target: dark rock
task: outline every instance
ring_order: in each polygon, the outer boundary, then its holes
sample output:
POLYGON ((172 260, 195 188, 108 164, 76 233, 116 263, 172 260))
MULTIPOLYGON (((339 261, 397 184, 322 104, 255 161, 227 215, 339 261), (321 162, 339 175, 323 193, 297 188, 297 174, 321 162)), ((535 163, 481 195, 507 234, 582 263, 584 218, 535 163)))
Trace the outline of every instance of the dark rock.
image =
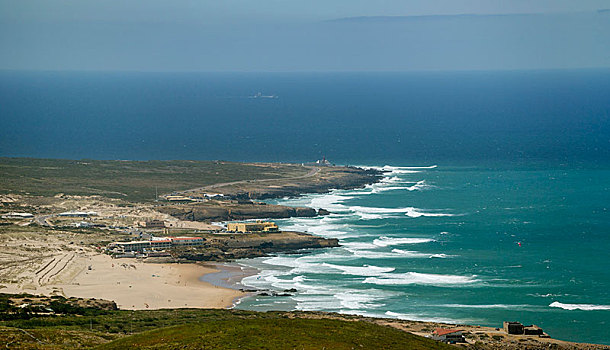
POLYGON ((332 213, 327 210, 321 208, 319 209, 318 210, 318 215, 322 216, 331 214, 332 213))

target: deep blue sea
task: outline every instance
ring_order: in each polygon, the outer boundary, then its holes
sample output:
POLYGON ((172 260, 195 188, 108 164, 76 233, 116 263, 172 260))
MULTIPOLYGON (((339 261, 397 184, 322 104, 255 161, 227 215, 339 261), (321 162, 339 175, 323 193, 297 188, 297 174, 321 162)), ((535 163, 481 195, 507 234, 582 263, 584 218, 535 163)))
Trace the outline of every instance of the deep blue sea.
POLYGON ((281 228, 301 230, 339 239, 342 247, 242 261, 262 272, 243 281, 249 285, 277 290, 295 288, 299 291, 291 297, 254 297, 243 300, 238 307, 258 310, 281 309, 324 310, 376 316, 500 326, 505 319, 537 324, 555 338, 610 344, 610 170, 610 70, 604 70, 563 71, 378 73, 132 73, 0 72, 0 156, 117 159, 220 159, 224 160, 302 162, 326 157, 335 163, 376 167, 387 171, 382 182, 365 188, 274 200, 279 203, 329 209, 331 216, 280 220, 281 228))

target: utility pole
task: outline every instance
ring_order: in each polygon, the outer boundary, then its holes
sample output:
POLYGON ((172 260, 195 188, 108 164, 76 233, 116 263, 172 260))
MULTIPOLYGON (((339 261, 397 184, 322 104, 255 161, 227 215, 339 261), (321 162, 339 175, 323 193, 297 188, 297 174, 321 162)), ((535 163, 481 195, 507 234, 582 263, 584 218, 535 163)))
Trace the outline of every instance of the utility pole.
POLYGON ((158 188, 159 187, 155 186, 155 200, 157 203, 158 199, 158 188))

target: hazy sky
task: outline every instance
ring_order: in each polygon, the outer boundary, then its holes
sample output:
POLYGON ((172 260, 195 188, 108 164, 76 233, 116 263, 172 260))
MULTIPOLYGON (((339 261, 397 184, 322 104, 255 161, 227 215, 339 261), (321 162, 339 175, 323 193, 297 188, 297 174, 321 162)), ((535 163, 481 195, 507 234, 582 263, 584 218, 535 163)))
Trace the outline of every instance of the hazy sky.
POLYGON ((597 10, 610 7, 608 0, 539 0, 486 1, 482 0, 435 0, 419 1, 397 0, 317 0, 301 1, 279 0, 170 0, 0 0, 0 69, 90 70, 195 71, 239 71, 436 70, 610 67, 610 13, 597 10), (327 21, 345 17, 448 15, 460 14, 511 14, 511 16, 443 17, 433 19, 393 20, 327 21), (536 14, 532 16, 519 16, 514 14, 536 14))

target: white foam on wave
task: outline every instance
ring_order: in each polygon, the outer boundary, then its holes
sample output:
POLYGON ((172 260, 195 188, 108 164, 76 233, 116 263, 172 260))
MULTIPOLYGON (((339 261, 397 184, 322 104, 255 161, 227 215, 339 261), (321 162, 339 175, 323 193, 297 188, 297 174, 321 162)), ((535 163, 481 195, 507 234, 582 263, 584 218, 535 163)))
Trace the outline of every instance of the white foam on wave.
POLYGON ((429 258, 432 254, 428 254, 414 251, 407 251, 399 249, 394 249, 393 248, 392 253, 398 254, 400 257, 413 258, 429 258))
POLYGON ((350 250, 354 256, 358 258, 371 259, 395 258, 404 258, 405 256, 401 254, 392 252, 383 252, 367 250, 350 250))
POLYGON ((386 273, 391 272, 396 269, 392 267, 382 267, 370 265, 357 266, 353 266, 339 265, 328 263, 322 263, 322 267, 323 266, 338 270, 343 271, 343 274, 353 275, 360 276, 376 276, 382 273, 386 273))
MULTIPOLYGON (((414 251, 410 251, 398 249, 392 249, 392 252, 374 250, 382 247, 373 243, 359 242, 349 242, 345 243, 342 243, 344 249, 351 253, 354 258, 376 259, 393 258, 442 258, 453 257, 452 255, 448 255, 441 253, 425 253, 414 251)), ((417 242, 409 242, 413 244, 417 242)))
POLYGON ((421 285, 446 286, 467 285, 479 282, 475 275, 471 276, 446 275, 436 274, 431 274, 412 272, 406 272, 408 273, 382 274, 378 277, 369 277, 364 280, 363 283, 368 283, 382 285, 421 285))
POLYGON ((345 201, 353 198, 352 196, 344 195, 339 194, 330 192, 332 193, 321 195, 316 195, 312 196, 307 206, 315 208, 323 208, 328 210, 332 212, 343 212, 349 210, 341 203, 345 201))
MULTIPOLYGON (((388 176, 384 177, 380 182, 372 184, 366 185, 364 189, 369 191, 364 191, 359 194, 366 194, 379 193, 389 191, 397 190, 420 191, 428 189, 434 188, 435 186, 429 184, 424 180, 414 181, 410 180, 406 180, 398 176, 391 176, 396 174, 393 173, 388 176)), ((351 194, 357 194, 352 192, 351 194)))
POLYGON ((453 257, 452 255, 448 255, 443 253, 434 254, 424 253, 413 251, 407 251, 399 249, 393 249, 392 252, 398 254, 402 257, 413 258, 442 258, 453 257))
POLYGON ((367 233, 355 229, 350 225, 344 222, 344 215, 332 214, 328 216, 311 218, 291 218, 281 223, 282 228, 287 231, 308 232, 320 236, 328 238, 343 238, 367 236, 367 233))
POLYGON ((552 307, 559 308, 567 310, 582 310, 586 311, 599 310, 610 310, 610 305, 606 305, 584 304, 568 304, 555 301, 548 306, 552 307))
MULTIPOLYGON (((311 273, 315 274, 326 273, 335 273, 337 269, 333 269, 320 262, 311 262, 314 261, 321 261, 321 259, 315 256, 305 256, 301 257, 295 256, 274 256, 263 261, 265 264, 270 265, 293 268, 283 274, 294 274, 311 273)), ((335 255, 335 258, 340 256, 335 255)))
POLYGON ((455 214, 445 213, 435 210, 422 209, 413 207, 393 208, 372 207, 352 206, 348 208, 363 219, 378 219, 391 217, 397 214, 403 214, 412 218, 425 217, 448 217, 455 216, 455 214))
POLYGON ((296 309, 301 310, 315 311, 322 310, 333 310, 331 311, 349 310, 347 314, 357 310, 361 312, 364 310, 378 308, 384 306, 383 300, 392 296, 398 295, 401 293, 382 291, 377 289, 353 290, 342 289, 340 290, 333 290, 321 291, 317 294, 299 294, 290 298, 297 302, 296 309))
POLYGON ((420 172, 417 167, 415 169, 408 167, 399 167, 387 165, 381 167, 377 166, 367 166, 366 168, 380 171, 387 172, 386 176, 389 176, 397 174, 403 174, 416 173, 420 172))
POLYGON ((448 217, 455 216, 454 214, 437 212, 427 212, 422 209, 415 208, 411 207, 407 208, 404 208, 408 210, 404 214, 406 215, 413 218, 422 217, 422 216, 427 217, 448 217))
POLYGON ((351 252, 353 252, 357 250, 368 249, 375 249, 379 247, 373 243, 365 242, 341 242, 341 245, 345 248, 351 252))
POLYGON ((428 184, 425 180, 422 180, 417 182, 412 186, 406 187, 406 189, 410 191, 414 191, 418 190, 420 191, 426 189, 433 188, 434 186, 428 184))
POLYGON ((377 289, 368 289, 364 290, 345 290, 335 294, 335 297, 340 300, 341 306, 346 309, 359 310, 378 308, 384 306, 383 302, 386 298, 398 295, 401 293, 388 292, 377 289))
POLYGON ((249 287, 260 288, 268 288, 272 286, 281 289, 286 289, 290 288, 296 282, 291 279, 281 279, 277 277, 287 275, 289 273, 276 270, 264 270, 255 275, 246 277, 242 279, 241 284, 249 287))
POLYGON ((397 238, 382 236, 379 238, 374 240, 373 243, 374 246, 383 247, 398 245, 411 244, 418 244, 432 242, 436 240, 428 238, 397 238))
POLYGON ((422 170, 426 170, 433 169, 437 168, 437 165, 425 166, 394 166, 386 165, 381 167, 377 166, 365 166, 366 168, 373 169, 381 171, 389 172, 392 174, 409 173, 418 172, 422 170))

